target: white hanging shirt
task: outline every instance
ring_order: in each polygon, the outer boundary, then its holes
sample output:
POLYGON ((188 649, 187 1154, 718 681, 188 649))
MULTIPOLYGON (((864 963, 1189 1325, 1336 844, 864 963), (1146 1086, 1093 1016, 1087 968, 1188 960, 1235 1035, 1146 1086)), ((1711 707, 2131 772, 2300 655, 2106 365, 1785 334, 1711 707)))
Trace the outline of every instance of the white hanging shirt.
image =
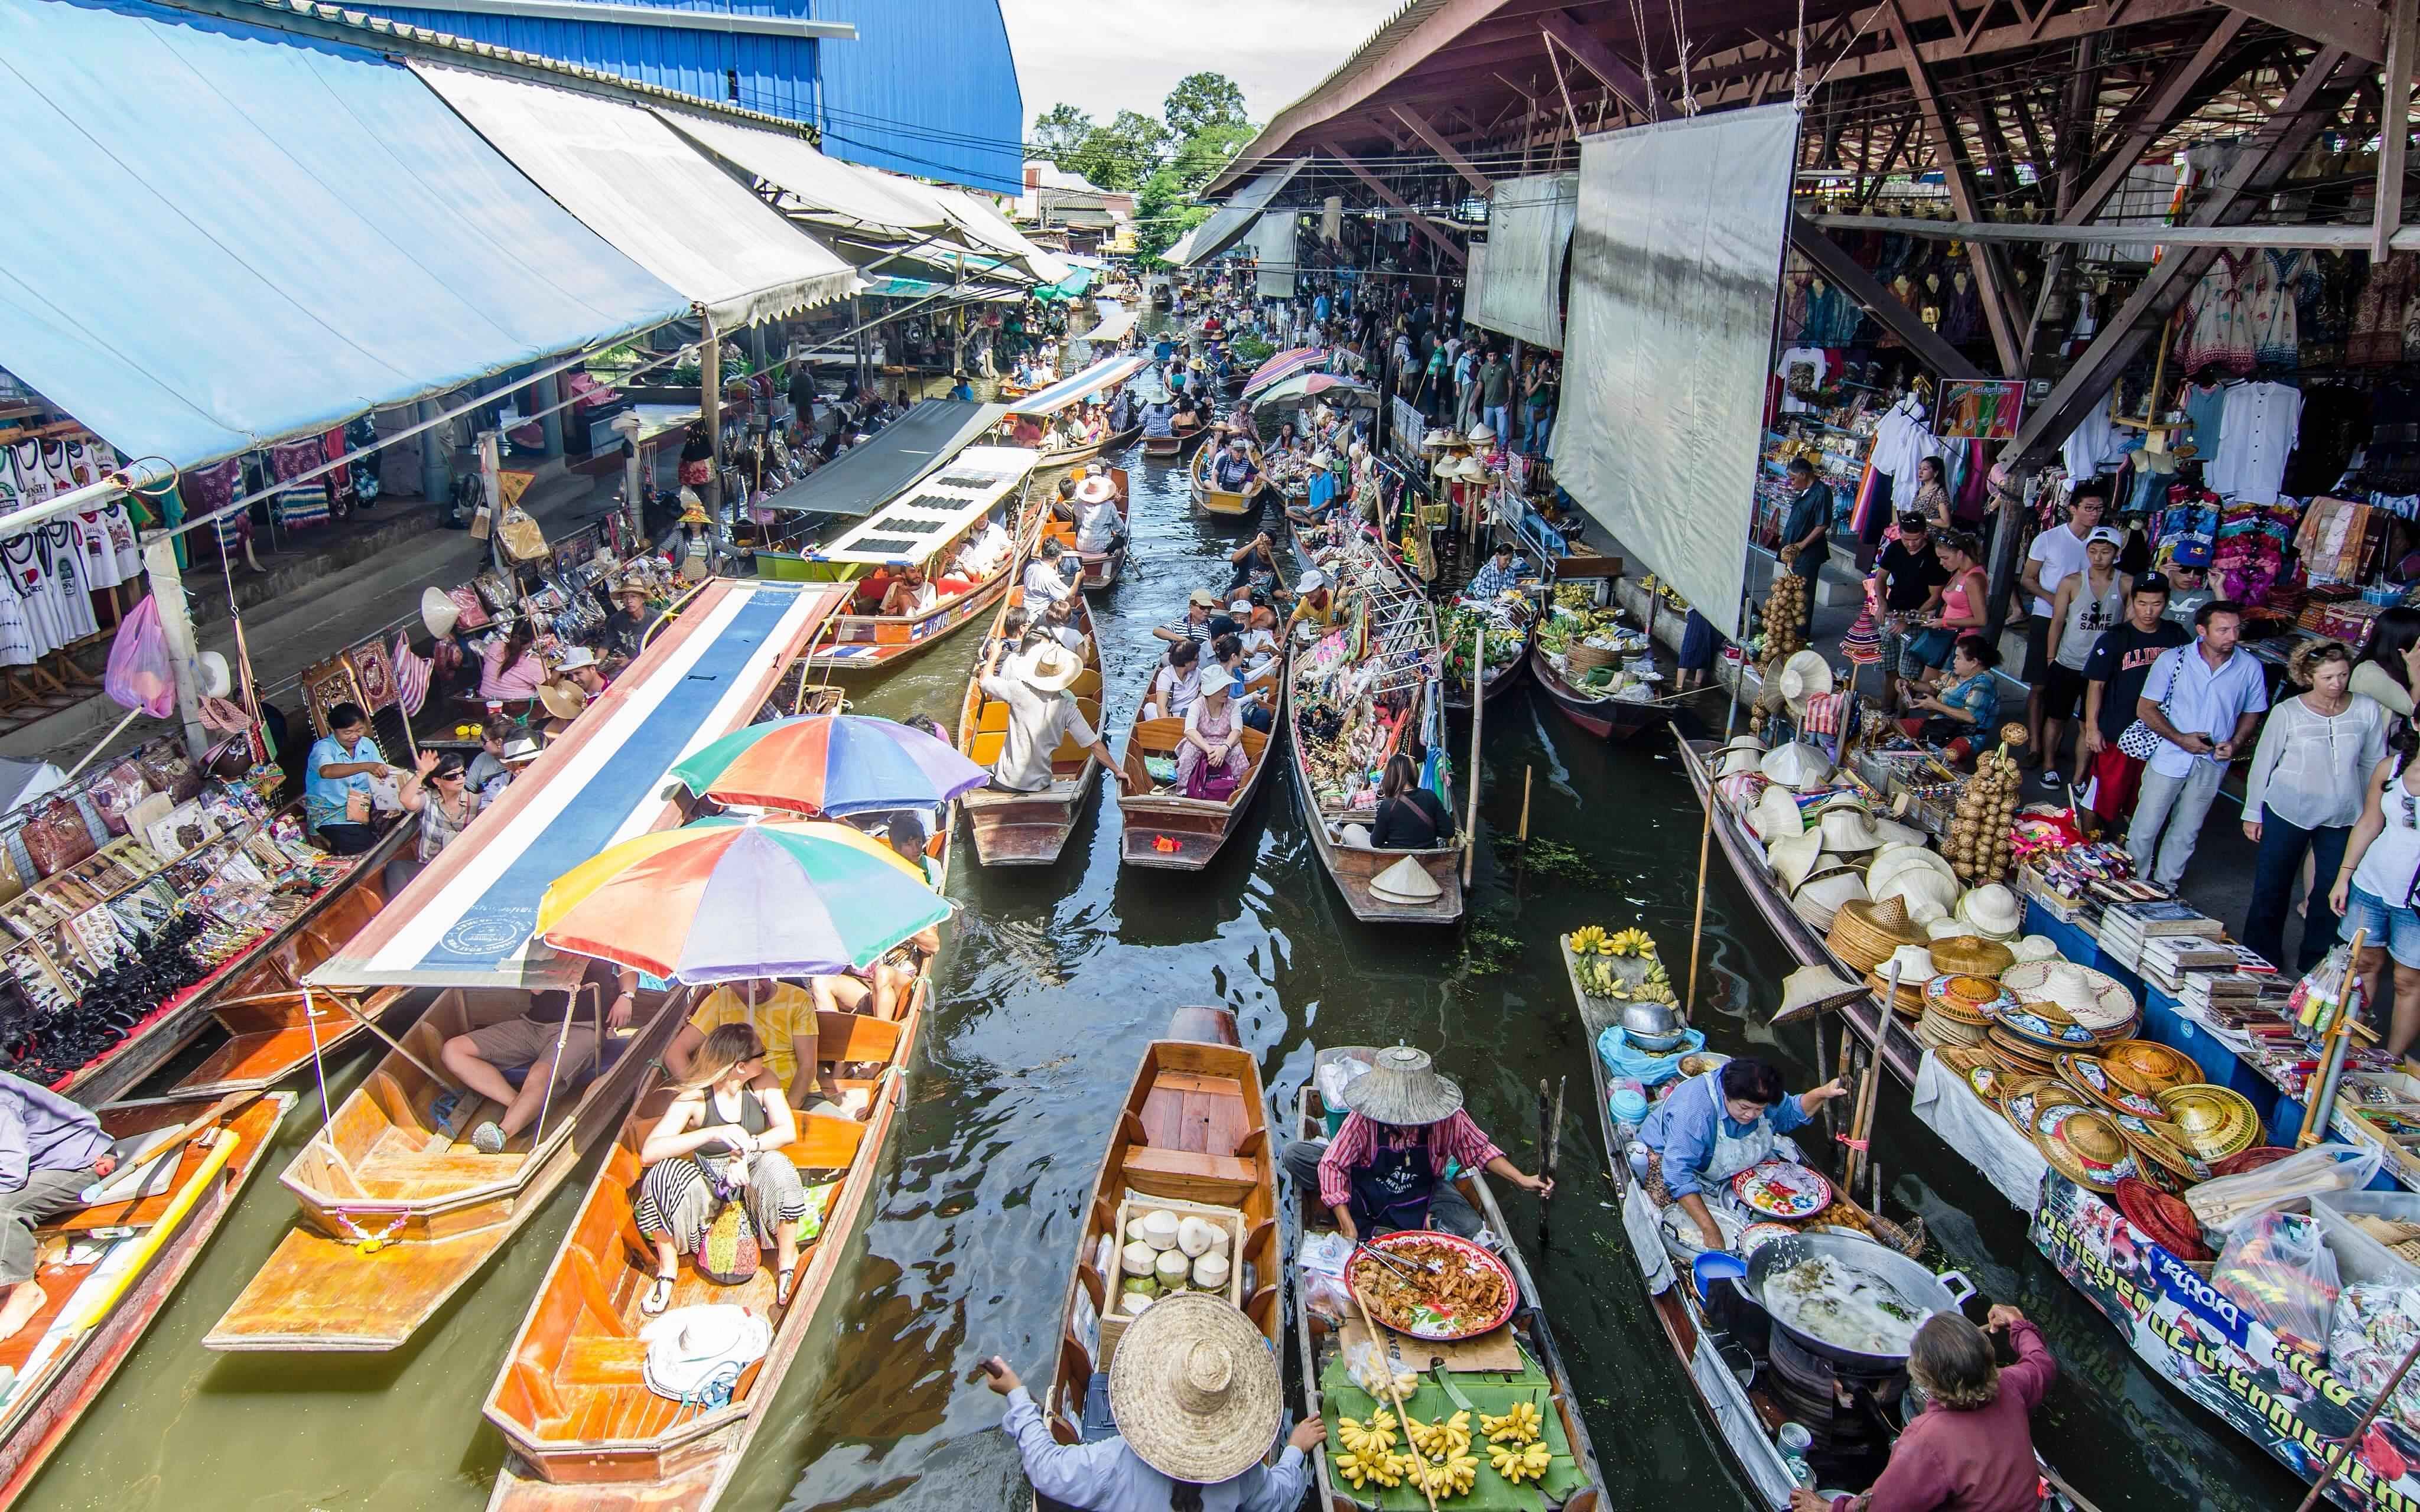
POLYGON ((1895 507, 1902 509, 1918 488, 1917 466, 1924 457, 1945 455, 1947 449, 1928 429, 1923 403, 1913 394, 1903 397, 1877 424, 1870 459, 1876 470, 1892 477, 1895 507))
POLYGON ((2118 460, 2123 455, 2120 438, 2109 413, 2109 395, 2105 394, 2083 419, 2062 445, 2062 462, 2071 479, 2083 480, 2093 478, 2104 464, 2118 460))
POLYGON ((2222 413, 2218 452, 2207 470, 2207 483, 2215 492, 2242 502, 2264 505, 2275 503, 2288 460, 2296 441, 2304 396, 2290 385, 2257 381, 2229 388, 2222 413))
POLYGON ((1779 407, 1782 413, 1800 413, 1812 409, 1815 406, 1802 395, 1812 393, 1821 388, 1829 367, 1829 361, 1823 348, 1803 346, 1791 347, 1782 353, 1775 373, 1782 380, 1783 390, 1779 407))

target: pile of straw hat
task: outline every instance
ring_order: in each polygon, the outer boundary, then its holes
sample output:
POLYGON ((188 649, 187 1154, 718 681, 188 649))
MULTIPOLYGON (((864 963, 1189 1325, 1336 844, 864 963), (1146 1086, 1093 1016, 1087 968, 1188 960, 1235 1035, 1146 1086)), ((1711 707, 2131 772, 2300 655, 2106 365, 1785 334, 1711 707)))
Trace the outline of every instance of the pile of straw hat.
POLYGON ((1790 903, 1800 917, 1819 931, 1829 932, 1836 924, 1838 909, 1846 903, 1869 900, 1862 873, 1842 857, 1819 855, 1813 867, 1790 892, 1790 903))
POLYGON ((2097 1042, 2129 1039, 2140 1019, 2140 1011, 2131 992, 2109 974, 2061 959, 2021 963, 2001 975, 2003 983, 2020 1002, 2053 1021, 2072 1024, 2087 1031, 2097 1042))
POLYGON ((1768 785, 1761 794, 1756 805, 1747 815, 1747 822, 1758 837, 1769 846, 1780 840, 1799 835, 1807 830, 1805 817, 1788 789, 1776 785, 1768 785))
POLYGON ((2220 1162, 2251 1147, 2259 1137, 2261 1121, 2248 1099, 2227 1088, 2207 1083, 2178 1087, 2160 1093, 2157 1099, 2176 1133, 2177 1142, 2205 1162, 2220 1162))
POLYGON ((1831 759, 1814 747, 1802 742, 1792 742, 1764 753, 1758 763, 1759 771, 1770 780, 1798 792, 1822 787, 1832 776, 1835 766, 1831 759))
POLYGON ((1931 937, 1931 949, 1936 964, 1944 971, 1996 980, 2017 962, 2007 945, 1968 933, 1961 921, 1944 920, 1927 928, 1931 937), (1936 932, 1939 924, 1950 924, 1947 932, 1936 932))
POLYGON ((2023 925, 2023 908, 2015 894, 2003 884, 1993 882, 1970 889, 1958 899, 1955 911, 1956 917, 1972 926, 1971 933, 1990 940, 2006 941, 2020 936, 2023 925))
POLYGON ((1905 904, 1896 898, 1876 902, 1851 900, 1840 904, 1825 940, 1835 956, 1860 972, 1867 972, 1885 962, 1902 945, 1924 945, 1922 930, 1910 919, 1905 904))
POLYGON ((1875 850, 1884 842, 1865 804, 1852 795, 1843 793, 1823 802, 1814 810, 1815 825, 1824 852, 1842 855, 1856 855, 1875 850))
POLYGON ((1793 893, 1806 882, 1823 856, 1821 833, 1814 831, 1805 831, 1797 834, 1781 836, 1767 847, 1768 866, 1786 893, 1793 893))
POLYGON ((1716 752, 1714 777, 1718 779, 1758 772, 1761 761, 1767 749, 1765 744, 1752 735, 1743 734, 1731 739, 1716 752))
POLYGON ((1922 1012, 1926 987, 1938 973, 1929 950, 1923 944, 1909 942, 1896 946, 1889 956, 1868 970, 1867 981, 1880 998, 1885 998, 1894 1012, 1914 1022, 1922 1012), (1895 993, 1891 987, 1891 975, 1896 967, 1899 981, 1895 993))
POLYGON ((1912 919, 1929 928, 1930 922, 1947 917, 1957 897, 1957 884, 1929 868, 1909 866, 1893 870, 1882 883, 1869 881, 1869 894, 1875 898, 1897 897, 1904 900, 1912 919))
POLYGON ((2046 1094, 2026 1133, 2048 1162, 2072 1181, 2101 1194, 2113 1193, 2118 1180, 2142 1175, 2133 1150, 2114 1119, 2098 1110, 2071 1102, 2055 1102, 2046 1094))
POLYGON ((1947 971, 1926 983, 1920 1020, 1916 1032, 1920 1040, 1936 1048, 1981 1049, 1988 1044, 1988 1027, 1993 1016, 2009 999, 1998 983, 1987 978, 1947 971))

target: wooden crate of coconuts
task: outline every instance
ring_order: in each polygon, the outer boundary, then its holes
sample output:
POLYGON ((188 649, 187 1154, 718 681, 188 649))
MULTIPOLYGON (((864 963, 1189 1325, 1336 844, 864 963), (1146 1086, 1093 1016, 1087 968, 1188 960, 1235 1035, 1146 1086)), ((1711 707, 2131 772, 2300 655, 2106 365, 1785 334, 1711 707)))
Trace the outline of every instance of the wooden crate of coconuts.
POLYGON ((1245 1269, 1238 1261, 1246 1236, 1244 1214, 1236 1210, 1129 1193, 1122 1199, 1115 1231, 1124 1237, 1119 1257, 1117 1296, 1101 1320, 1097 1368, 1107 1370, 1125 1326, 1158 1298, 1181 1290, 1203 1291, 1223 1297, 1240 1310, 1244 1300, 1245 1269))

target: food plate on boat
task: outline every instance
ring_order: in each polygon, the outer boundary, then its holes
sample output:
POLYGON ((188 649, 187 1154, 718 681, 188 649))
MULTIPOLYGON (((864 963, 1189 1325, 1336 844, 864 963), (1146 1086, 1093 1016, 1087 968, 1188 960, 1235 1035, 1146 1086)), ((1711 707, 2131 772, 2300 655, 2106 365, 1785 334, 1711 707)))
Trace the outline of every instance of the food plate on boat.
POLYGON ((1477 1336, 1501 1326, 1514 1312, 1518 1294, 1511 1270, 1499 1257, 1471 1241, 1435 1230, 1403 1230, 1363 1242, 1347 1266, 1347 1273, 1376 1323, 1418 1338, 1449 1341, 1477 1336))
POLYGON ((1743 1257, 1751 1255, 1761 1245, 1775 1240, 1791 1237, 1802 1231, 1794 1226, 1775 1222, 1760 1222, 1748 1225, 1743 1229, 1734 1247, 1743 1257))
POLYGON ((1734 1197, 1750 1210, 1773 1218, 1786 1220, 1805 1219, 1823 1210, 1832 1201, 1832 1187, 1829 1180, 1807 1166, 1776 1157, 1766 1160, 1732 1177, 1731 1188, 1734 1197))

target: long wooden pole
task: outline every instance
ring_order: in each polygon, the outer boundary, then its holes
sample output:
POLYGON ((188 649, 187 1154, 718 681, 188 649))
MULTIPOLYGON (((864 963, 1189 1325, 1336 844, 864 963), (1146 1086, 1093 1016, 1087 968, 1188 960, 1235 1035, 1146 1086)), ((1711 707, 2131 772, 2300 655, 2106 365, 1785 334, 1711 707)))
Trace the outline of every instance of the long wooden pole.
MULTIPOLYGON (((1359 1312, 1372 1346, 1378 1355, 1373 1370, 1384 1380, 1398 1420, 1398 1426, 1409 1443, 1409 1418, 1402 1395, 1395 1382, 1395 1372, 1388 1357, 1387 1342, 1373 1320, 1357 1287, 1352 1281, 1348 1261, 1346 1285, 1359 1312)), ((1422 1482, 1418 1482, 1431 1512, 1437 1512, 1435 1493, 1422 1482)))
MULTIPOLYGON (((1681 1017, 1685 1026, 1695 1005, 1701 949, 1711 839, 1716 806, 1720 800, 1714 783, 1713 770, 1708 768, 1701 832, 1686 995, 1682 1005, 1681 1017)), ((1690 762, 1697 759, 1683 741, 1682 746, 1683 760, 1690 762)))
POLYGON ((1475 864, 1477 812, 1480 791, 1480 756, 1484 701, 1481 687, 1483 665, 1485 626, 1483 623, 1474 628, 1473 665, 1471 678, 1472 713, 1471 753, 1467 777, 1469 791, 1466 807, 1463 882, 1466 888, 1471 884, 1475 864))
POLYGON ((2366 938, 2366 929, 2357 929, 2352 938, 2345 977, 2340 986, 2336 1013, 2323 1038, 2326 1042, 2319 1074, 2304 1091, 2308 1104, 2295 1148, 2308 1148, 2318 1143, 2327 1130, 2350 1038, 2356 1026, 2353 1010, 2359 961, 2366 938))

